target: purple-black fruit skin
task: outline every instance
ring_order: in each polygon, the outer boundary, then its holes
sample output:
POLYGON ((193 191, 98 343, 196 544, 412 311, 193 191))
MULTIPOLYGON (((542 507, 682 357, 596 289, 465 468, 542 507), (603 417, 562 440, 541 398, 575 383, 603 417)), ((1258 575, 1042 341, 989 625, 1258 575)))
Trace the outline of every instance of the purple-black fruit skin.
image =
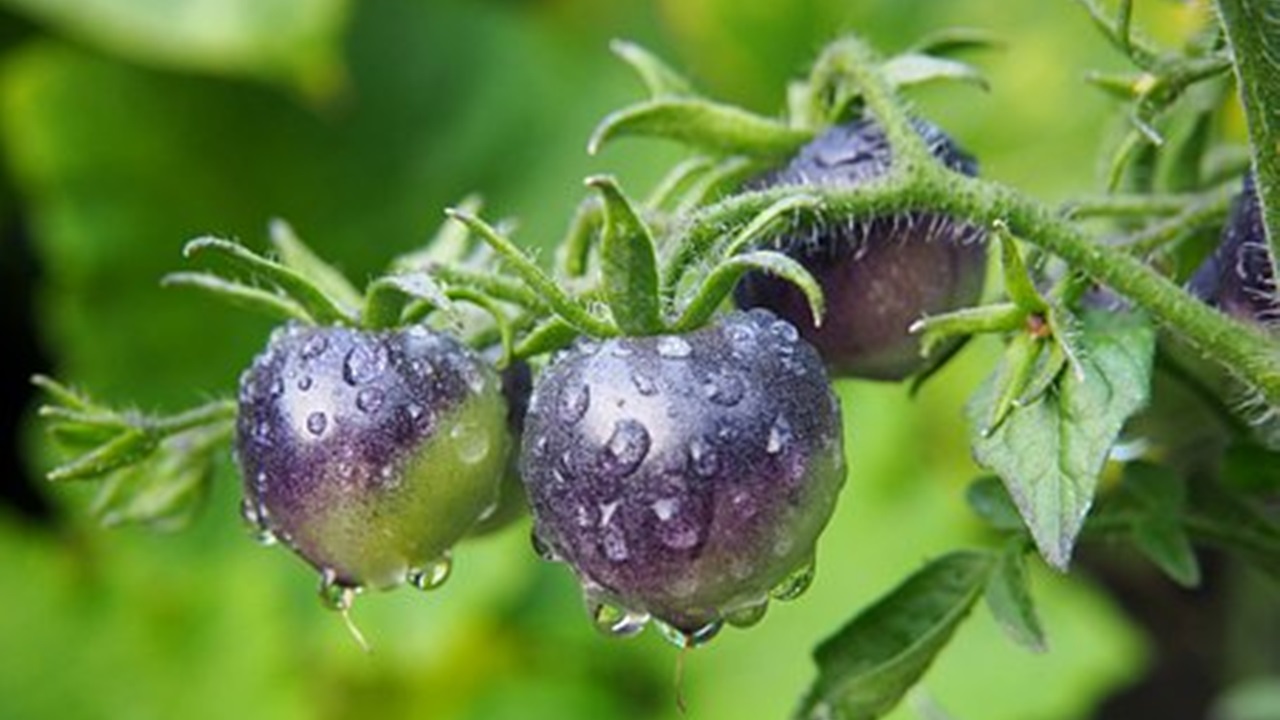
POLYGON ((236 453, 245 481, 245 514, 341 586, 392 587, 438 559, 494 505, 511 445, 497 374, 483 360, 449 336, 420 327, 380 332, 344 328, 291 325, 281 328, 241 378, 236 453))
POLYGON ((764 602, 770 590, 812 562, 817 538, 830 517, 845 476, 840 410, 820 358, 790 324, 763 310, 734 313, 690 334, 582 342, 553 361, 540 376, 531 400, 521 457, 538 539, 552 556, 572 566, 589 598, 650 615, 691 635, 737 610, 764 602))
MULTIPOLYGON (((907 330, 919 318, 972 305, 979 300, 986 272, 985 233, 980 228, 937 213, 920 211, 850 220, 846 222, 808 221, 775 240, 776 247, 802 263, 822 286, 827 304, 822 326, 815 328, 805 296, 788 282, 758 272, 747 275, 734 291, 739 308, 766 307, 792 322, 818 350, 834 376, 896 381, 921 371, 930 360, 921 356, 920 339, 907 330)), ((861 119, 832 127, 800 149, 792 161, 750 183, 748 190, 779 186, 859 186, 883 176, 892 166, 892 150, 881 127, 870 119, 861 119)), ((936 126, 917 119, 913 124, 934 155, 953 171, 975 176, 977 163, 936 126)))
POLYGON ((1254 179, 1251 173, 1245 177, 1242 190, 1235 202, 1216 249, 1195 272, 1188 284, 1190 291, 1206 302, 1235 318, 1280 330, 1280 295, 1277 290, 1270 248, 1266 238, 1261 209, 1254 179))

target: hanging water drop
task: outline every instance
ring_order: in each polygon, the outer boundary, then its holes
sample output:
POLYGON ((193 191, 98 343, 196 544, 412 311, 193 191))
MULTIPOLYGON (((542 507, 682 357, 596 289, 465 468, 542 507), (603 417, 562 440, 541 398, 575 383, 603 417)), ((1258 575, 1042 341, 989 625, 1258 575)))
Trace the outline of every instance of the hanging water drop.
POLYGON ((409 582, 418 589, 426 591, 437 589, 447 581, 452 571, 451 555, 445 554, 420 569, 411 570, 408 575, 409 582))
POLYGON ((768 598, 763 598, 757 602, 740 607, 726 613, 725 620, 729 624, 739 628, 747 628, 757 624, 765 617, 768 607, 768 598))
POLYGON ((607 602, 599 601, 590 601, 588 607, 597 630, 616 637, 631 637, 641 632, 649 621, 650 617, 647 613, 630 611, 607 602))
POLYGON ((798 568, 782 580, 771 592, 772 597, 781 601, 791 601, 801 596, 808 590, 813 580, 815 572, 815 566, 813 560, 809 559, 798 568))
POLYGON ((339 582, 335 569, 328 568, 322 571, 321 581, 319 587, 319 596, 322 603, 331 610, 345 613, 350 610, 357 588, 339 582))

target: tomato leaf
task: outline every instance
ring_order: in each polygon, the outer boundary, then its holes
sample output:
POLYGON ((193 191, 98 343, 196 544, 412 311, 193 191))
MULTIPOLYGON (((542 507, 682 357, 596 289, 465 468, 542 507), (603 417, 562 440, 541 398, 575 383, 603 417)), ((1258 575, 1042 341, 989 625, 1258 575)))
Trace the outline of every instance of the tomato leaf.
POLYGON ((1126 419, 1149 401, 1155 334, 1146 316, 1093 311, 1084 313, 1078 340, 1082 378, 1073 373, 1061 373, 1053 387, 1030 404, 1014 408, 998 427, 983 432, 999 399, 999 370, 977 392, 966 408, 971 424, 971 442, 975 460, 1001 477, 1044 559, 1057 569, 1066 570, 1075 540, 1092 503, 1099 473, 1126 419))

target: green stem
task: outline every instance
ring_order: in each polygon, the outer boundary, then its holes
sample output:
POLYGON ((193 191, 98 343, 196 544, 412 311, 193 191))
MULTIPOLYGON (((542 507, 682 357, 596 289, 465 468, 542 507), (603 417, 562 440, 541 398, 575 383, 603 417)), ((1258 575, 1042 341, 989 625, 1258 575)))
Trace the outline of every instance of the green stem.
POLYGON ((683 242, 696 246, 712 243, 725 229, 745 224, 758 213, 791 194, 821 195, 825 212, 832 217, 869 217, 926 208, 986 226, 1003 221, 1013 234, 1067 261, 1071 266, 1125 296, 1261 392, 1270 403, 1280 405, 1280 344, 1261 330, 1229 318, 1183 291, 1180 287, 1121 248, 1102 245, 1047 206, 1003 185, 950 172, 938 166, 917 165, 912 178, 897 169, 881 180, 856 187, 785 187, 741 194, 705 209, 693 217, 684 231, 683 242))

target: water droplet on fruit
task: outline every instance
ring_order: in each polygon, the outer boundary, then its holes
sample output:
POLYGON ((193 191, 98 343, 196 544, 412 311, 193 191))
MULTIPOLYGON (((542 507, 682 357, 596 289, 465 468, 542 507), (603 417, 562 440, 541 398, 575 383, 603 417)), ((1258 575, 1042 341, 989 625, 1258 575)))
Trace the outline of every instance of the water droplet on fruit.
POLYGON ((770 429, 766 444, 766 452, 771 455, 775 455, 785 450, 792 440, 793 435, 789 422, 781 415, 776 417, 770 429))
POLYGON ((310 414, 306 420, 306 428, 314 435, 319 436, 323 434, 327 426, 327 416, 322 412, 317 411, 310 414))
POLYGON ((574 384, 564 389, 561 393, 559 407, 559 417, 562 422, 572 424, 580 420, 586 413, 590 404, 590 387, 584 384, 574 384))
POLYGON ((641 632, 649 621, 650 617, 647 613, 630 611, 610 603, 596 600, 588 600, 588 608, 595 626, 600 631, 616 637, 631 637, 641 632))
POLYGON ((706 478, 714 476, 719 467, 719 459, 718 454, 712 446, 705 440, 699 437, 691 441, 689 447, 689 456, 694 472, 701 477, 706 478))
POLYGON ((554 562, 560 559, 558 555, 549 543, 543 540, 535 528, 530 535, 531 544, 536 554, 545 561, 554 562))
POLYGON ((276 377, 271 382, 269 390, 270 397, 278 397, 284 393, 284 380, 280 377, 276 377))
POLYGON ((300 354, 304 360, 310 360, 315 358, 324 353, 328 346, 328 340, 324 335, 314 334, 305 342, 300 354))
POLYGON ((476 364, 469 362, 464 362, 461 367, 461 373, 464 380, 471 392, 476 393, 481 393, 485 388, 485 376, 476 364))
POLYGON ((313 386, 313 379, 310 375, 305 375, 298 380, 297 385, 297 390, 304 392, 308 391, 313 386))
POLYGON ((657 531, 660 542, 667 547, 676 550, 687 550, 699 544, 701 534, 695 520, 687 514, 680 514, 681 504, 677 498, 665 498, 654 502, 650 507, 659 520, 657 531))
POLYGON ((671 359, 681 359, 689 357, 692 352, 692 348, 686 340, 678 336, 661 336, 657 342, 657 351, 660 356, 671 359))
POLYGON ((319 590, 319 596, 323 604, 329 609, 340 612, 345 612, 350 610, 357 588, 343 584, 338 581, 336 571, 332 569, 324 569, 322 575, 319 590))
POLYGON ((343 367, 343 377, 350 385, 359 385, 370 381, 382 375, 386 369, 387 359, 385 349, 379 345, 357 345, 347 354, 343 367))
POLYGON ((799 338, 799 333, 795 326, 790 323, 783 320, 776 320, 770 324, 770 333, 780 341, 786 344, 793 344, 797 342, 799 338))
POLYGON ((490 447, 489 437, 477 422, 462 422, 456 424, 450 431, 450 437, 454 441, 458 456, 464 463, 469 465, 478 463, 487 457, 490 447))
POLYGON ((632 381, 640 395, 651 396, 657 393, 658 389, 654 379, 645 373, 635 372, 632 376, 632 381))
POLYGON ((366 413, 373 413, 380 409, 385 399, 385 394, 381 389, 374 387, 362 388, 357 394, 356 399, 356 405, 358 409, 366 413))
POLYGON ((738 628, 747 628, 757 624, 765 617, 768 607, 768 597, 758 601, 730 611, 725 616, 726 622, 738 628))
POLYGON ((445 554, 421 568, 412 570, 408 574, 408 581, 419 590, 433 590, 438 588, 446 582, 452 572, 452 561, 450 555, 445 554))
POLYGON ((416 403, 410 403, 405 407, 405 411, 411 420, 416 422, 422 418, 424 414, 424 408, 420 405, 416 403))
POLYGON ((607 527, 601 539, 602 550, 607 558, 611 561, 618 563, 626 561, 631 555, 621 528, 615 525, 607 527))
POLYGON ((620 477, 628 475, 635 471, 649 451, 651 439, 645 426, 635 419, 624 419, 616 423, 612 434, 606 443, 603 461, 605 473, 620 477))
POLYGON ((809 559, 785 578, 771 590, 772 597, 781 601, 789 601, 797 599, 806 592, 812 583, 815 572, 815 566, 813 560, 809 559))
POLYGON ((745 384, 738 375, 731 373, 725 373, 714 376, 708 380, 704 387, 706 395, 713 403, 727 407, 732 407, 741 401, 745 393, 745 384))
POLYGON ((692 648, 704 645, 716 636, 724 624, 719 621, 715 621, 689 632, 686 632, 671 626, 666 623, 659 622, 658 626, 664 638, 674 645, 680 648, 692 648))

